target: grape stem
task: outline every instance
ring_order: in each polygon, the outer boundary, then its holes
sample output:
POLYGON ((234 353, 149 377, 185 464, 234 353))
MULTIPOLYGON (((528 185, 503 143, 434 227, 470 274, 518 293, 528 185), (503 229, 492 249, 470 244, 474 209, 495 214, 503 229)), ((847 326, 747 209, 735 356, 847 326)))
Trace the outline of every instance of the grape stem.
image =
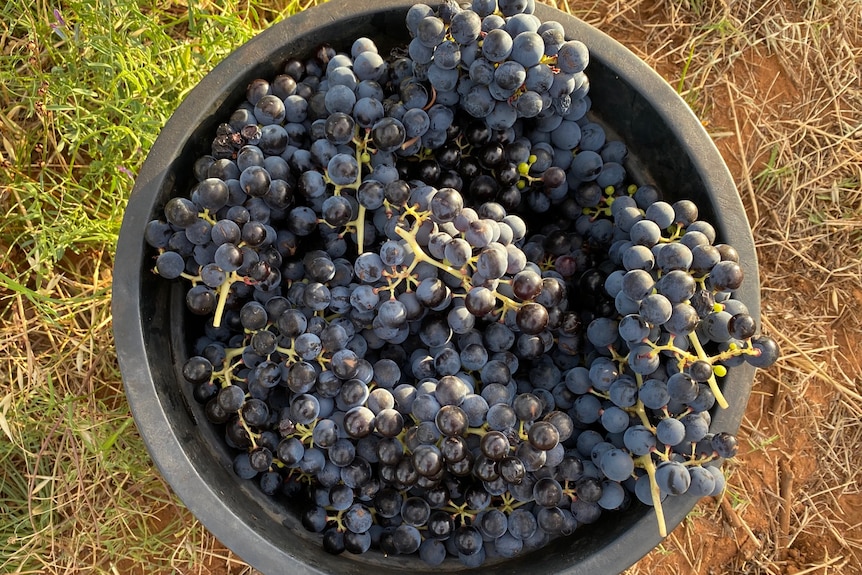
MULTIPOLYGON (((632 407, 626 409, 626 411, 635 413, 641 421, 642 425, 651 431, 655 433, 655 426, 650 421, 645 409, 643 402, 638 398, 636 402, 632 407)), ((637 383, 639 390, 643 383, 643 376, 640 374, 635 374, 637 383)))
POLYGON ((463 275, 457 270, 451 267, 441 263, 426 254, 418 243, 414 234, 397 226, 394 231, 403 239, 407 242, 414 254, 414 264, 411 265, 411 270, 418 262, 422 261, 430 264, 450 274, 459 279, 463 279, 463 275))
POLYGON ((514 510, 525 505, 531 501, 519 501, 514 498, 509 492, 506 492, 501 495, 501 504, 499 508, 503 512, 507 515, 511 514, 514 510))
POLYGON ((525 304, 515 301, 508 297, 501 294, 495 290, 491 293, 493 293, 498 300, 503 304, 499 311, 502 320, 508 311, 516 311, 520 309, 525 304))
POLYGON ((417 142, 420 138, 420 136, 416 136, 406 141, 401 145, 401 150, 405 150, 417 142))
MULTIPOLYGON (((726 409, 729 405, 718 385, 714 373, 711 373, 707 382, 711 390, 715 397, 718 404, 722 409, 726 409)), ((707 361, 711 363, 711 360, 703 348, 695 332, 691 332, 688 336, 689 340, 694 348, 699 359, 707 361)))
POLYGON ((241 357, 247 348, 248 347, 232 348, 226 349, 225 358, 223 364, 223 369, 219 372, 215 372, 215 374, 222 374, 224 379, 223 383, 221 385, 222 388, 227 387, 232 384, 231 379, 235 367, 241 363, 233 364, 234 358, 241 357))
POLYGON ((661 492, 655 477, 656 469, 650 453, 635 458, 635 464, 646 471, 650 485, 650 492, 657 519, 659 533, 662 538, 667 537, 667 528, 662 506, 661 497, 661 492))
POLYGON ((458 505, 450 500, 443 510, 450 514, 454 518, 452 519, 458 518, 462 524, 464 523, 469 519, 471 523, 475 517, 477 511, 470 510, 467 502, 458 505))
POLYGON ((435 103, 436 102, 437 92, 433 85, 434 84, 430 85, 431 91, 431 97, 429 101, 423 109, 424 111, 428 111, 435 103))
POLYGON ((276 351, 287 357, 283 360, 288 367, 300 361, 300 357, 298 353, 293 349, 293 343, 290 344, 292 345, 288 348, 281 346, 276 346, 276 351))
POLYGON ((245 431, 248 435, 251 443, 251 450, 257 449, 258 446, 256 441, 256 437, 259 437, 259 434, 254 433, 243 417, 241 411, 242 410, 238 410, 238 420, 240 424, 245 431))
POLYGON ((365 216, 366 210, 365 206, 360 203, 359 204, 356 221, 357 246, 358 254, 359 255, 363 254, 364 248, 364 240, 365 216))
POLYGON ((345 511, 341 510, 342 511, 337 511, 335 515, 328 515, 326 519, 327 519, 327 523, 335 523, 335 529, 340 532, 345 532, 348 530, 344 524, 344 519, 345 511))
POLYGON ((225 279, 225 281, 219 286, 217 294, 217 304, 213 318, 213 327, 218 328, 221 326, 221 322, 229 293, 233 283, 239 276, 234 272, 230 272, 225 279))
MULTIPOLYGON (((428 263, 449 274, 462 281, 465 289, 469 290, 472 286, 469 280, 461 270, 458 270, 449 265, 440 262, 426 254, 416 239, 415 234, 410 231, 418 229, 421 220, 417 220, 413 228, 409 231, 399 227, 395 227, 396 234, 406 241, 414 254, 414 261, 408 269, 410 273, 420 261, 428 263)), ((493 290, 495 297, 503 304, 502 311, 503 315, 507 310, 519 310, 524 304, 515 301, 493 290)))

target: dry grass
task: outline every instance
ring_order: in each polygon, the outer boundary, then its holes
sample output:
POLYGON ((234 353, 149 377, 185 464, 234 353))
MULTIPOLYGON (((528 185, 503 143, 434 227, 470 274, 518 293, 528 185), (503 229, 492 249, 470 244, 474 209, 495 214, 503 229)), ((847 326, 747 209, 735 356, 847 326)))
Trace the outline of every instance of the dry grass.
POLYGON ((730 466, 730 487, 723 501, 706 500, 667 542, 626 573, 633 575, 660 573, 833 574, 862 573, 862 473, 855 461, 862 431, 862 364, 857 354, 862 344, 862 252, 862 69, 862 2, 818 2, 678 0, 667 2, 637 0, 585 6, 571 2, 572 12, 615 37, 657 69, 681 93, 713 135, 736 180, 755 237, 761 269, 764 329, 778 339, 785 355, 777 367, 759 374, 739 437, 747 447, 730 466))
POLYGON ((249 568, 223 549, 175 498, 153 466, 129 413, 113 346, 110 307, 114 245, 134 176, 160 129, 187 90, 233 48, 225 37, 243 43, 284 11, 314 2, 223 2, 215 4, 160 2, 71 2, 55 6, 44 0, 29 2, 13 0, 0 7, 0 358, 0 573, 33 574, 118 573, 246 573, 249 568))
MULTIPOLYGON (((862 3, 857 0, 738 0, 595 0, 557 4, 615 37, 659 71, 681 93, 713 135, 736 180, 754 232, 761 266, 764 329, 780 341, 785 355, 777 366, 759 374, 740 434, 743 450, 728 466, 730 488, 721 500, 705 500, 664 544, 631 569, 627 575, 684 574, 832 575, 862 573, 862 472, 856 458, 862 439, 862 247, 862 3)), ((104 238, 77 238, 56 260, 3 242, 39 231, 38 226, 12 231, 12 219, 27 213, 16 190, 43 185, 73 169, 86 170, 85 158, 56 149, 57 141, 67 141, 38 106, 40 85, 34 81, 23 97, 2 86, 0 205, 2 216, 0 312, 0 457, 0 571, 16 573, 252 573, 251 569, 217 543, 175 499, 148 462, 125 405, 111 340, 109 299, 113 245, 109 228, 104 238), (25 146, 27 130, 41 134, 25 146)), ((0 36, 4 57, 19 57, 24 71, 51 57, 53 47, 32 46, 6 11, 0 36)), ((126 198, 131 186, 120 177, 110 181, 113 193, 126 198)), ((39 0, 34 11, 40 13, 43 33, 52 8, 39 0)), ((107 158, 133 167, 140 157, 107 158)), ((53 191, 63 214, 63 195, 53 191)))

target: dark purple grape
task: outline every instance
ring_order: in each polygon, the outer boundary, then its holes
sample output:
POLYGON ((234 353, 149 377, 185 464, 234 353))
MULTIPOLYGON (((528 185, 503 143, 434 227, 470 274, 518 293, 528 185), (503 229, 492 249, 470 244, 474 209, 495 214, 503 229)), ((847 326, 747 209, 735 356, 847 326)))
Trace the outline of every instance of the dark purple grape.
POLYGON ((489 459, 494 461, 498 461, 509 455, 510 449, 510 443, 506 434, 499 431, 491 430, 481 437, 480 444, 480 448, 483 454, 489 459))
POLYGON ((454 405, 442 405, 434 418, 434 420, 441 434, 448 437, 458 436, 465 434, 469 425, 468 419, 466 413, 460 408, 454 405))
POLYGON ((734 457, 738 451, 738 439, 733 435, 726 432, 719 432, 712 437, 711 444, 712 449, 717 453, 719 457, 726 458, 734 457))
POLYGON ((756 333, 757 328, 755 320, 751 315, 744 313, 740 313, 732 316, 728 321, 727 328, 730 336, 739 340, 744 340, 753 337, 756 333))
POLYGON ((405 142, 406 134, 403 124, 395 118, 389 117, 385 117, 375 123, 371 130, 371 138, 376 149, 381 152, 391 152, 397 150, 405 142))
POLYGON ((730 291, 738 289, 741 285, 744 278, 744 274, 742 268, 738 263, 731 261, 721 261, 714 266, 710 271, 708 277, 710 286, 714 289, 720 291, 730 291))
POLYGON ((536 421, 530 428, 528 432, 528 439, 531 445, 541 450, 546 451, 551 450, 559 444, 560 439, 560 435, 556 427, 548 421, 536 421))
POLYGON ((775 340, 766 336, 752 338, 752 348, 757 352, 755 355, 747 354, 744 357, 749 364, 759 368, 765 368, 770 366, 776 362, 780 354, 779 348, 775 340))
POLYGON ((453 535, 453 543, 458 552, 466 556, 470 556, 478 553, 483 545, 482 535, 478 529, 472 526, 462 525, 456 529, 453 535))
POLYGON ((516 322, 519 328, 524 334, 534 335, 543 332, 548 324, 549 319, 548 310, 543 305, 533 302, 529 302, 520 307, 516 315, 516 322))
POLYGON ((543 285, 542 277, 533 270, 524 270, 516 274, 512 279, 512 289, 515 295, 522 300, 527 301, 535 299, 541 293, 543 285))

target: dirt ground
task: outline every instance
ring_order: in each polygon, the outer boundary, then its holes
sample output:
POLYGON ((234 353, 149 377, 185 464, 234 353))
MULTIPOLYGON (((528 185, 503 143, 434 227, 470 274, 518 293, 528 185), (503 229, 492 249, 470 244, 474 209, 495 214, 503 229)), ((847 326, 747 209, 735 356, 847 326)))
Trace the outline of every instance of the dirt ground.
POLYGON ((685 97, 714 139, 738 185, 758 247, 763 301, 763 329, 780 340, 785 358, 775 368, 758 374, 740 434, 741 454, 728 464, 729 490, 721 499, 705 499, 669 540, 628 571, 627 575, 674 572, 689 574, 750 573, 778 575, 862 573, 862 475, 850 459, 860 437, 860 294, 858 237, 860 226, 860 77, 859 5, 846 10, 836 3, 755 2, 646 2, 616 3, 596 12, 600 27, 653 65, 685 97), (687 78, 679 81, 688 60, 687 78))
MULTIPOLYGON (((705 499, 667 540, 625 574, 721 574, 818 575, 862 573, 862 474, 857 458, 862 432, 862 330, 859 323, 862 298, 860 239, 862 235, 862 94, 860 90, 862 6, 859 2, 770 0, 766 1, 634 0, 570 4, 572 13, 599 27, 652 65, 683 96, 713 136, 736 181, 754 233, 760 261, 763 304, 763 331, 778 339, 784 354, 780 364, 758 375, 740 433, 740 454, 727 464, 729 490, 719 499, 705 499)), ((249 568, 214 542, 202 555, 208 559, 192 572, 209 574, 252 573, 249 568)))

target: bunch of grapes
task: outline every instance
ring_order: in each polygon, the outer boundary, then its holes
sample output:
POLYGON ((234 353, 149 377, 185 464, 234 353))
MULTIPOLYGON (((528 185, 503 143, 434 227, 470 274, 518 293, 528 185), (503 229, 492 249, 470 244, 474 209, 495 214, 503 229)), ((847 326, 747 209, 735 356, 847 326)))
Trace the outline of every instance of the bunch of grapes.
POLYGON ((215 133, 211 152, 194 163, 195 184, 188 197, 174 197, 147 227, 146 240, 157 252, 153 271, 166 278, 190 281, 186 305, 202 326, 182 373, 213 424, 221 426, 238 476, 258 483, 265 494, 305 503, 301 520, 329 552, 416 554, 433 566, 452 556, 470 566, 536 549, 637 500, 656 507, 661 534, 665 533, 661 499, 677 494, 716 495, 725 485, 716 461, 737 453, 733 435, 710 432, 710 409, 727 405, 719 382, 735 364, 769 367, 780 352, 733 294, 744 278, 739 258, 687 200, 664 202, 657 188, 632 182, 624 167, 627 149, 589 118, 586 46, 565 38, 559 23, 538 21, 528 0, 474 0, 471 5, 413 6, 405 19, 412 41, 385 58, 369 38, 358 38, 346 54, 322 45, 312 57, 287 61, 280 76, 250 82, 245 101, 215 133))

